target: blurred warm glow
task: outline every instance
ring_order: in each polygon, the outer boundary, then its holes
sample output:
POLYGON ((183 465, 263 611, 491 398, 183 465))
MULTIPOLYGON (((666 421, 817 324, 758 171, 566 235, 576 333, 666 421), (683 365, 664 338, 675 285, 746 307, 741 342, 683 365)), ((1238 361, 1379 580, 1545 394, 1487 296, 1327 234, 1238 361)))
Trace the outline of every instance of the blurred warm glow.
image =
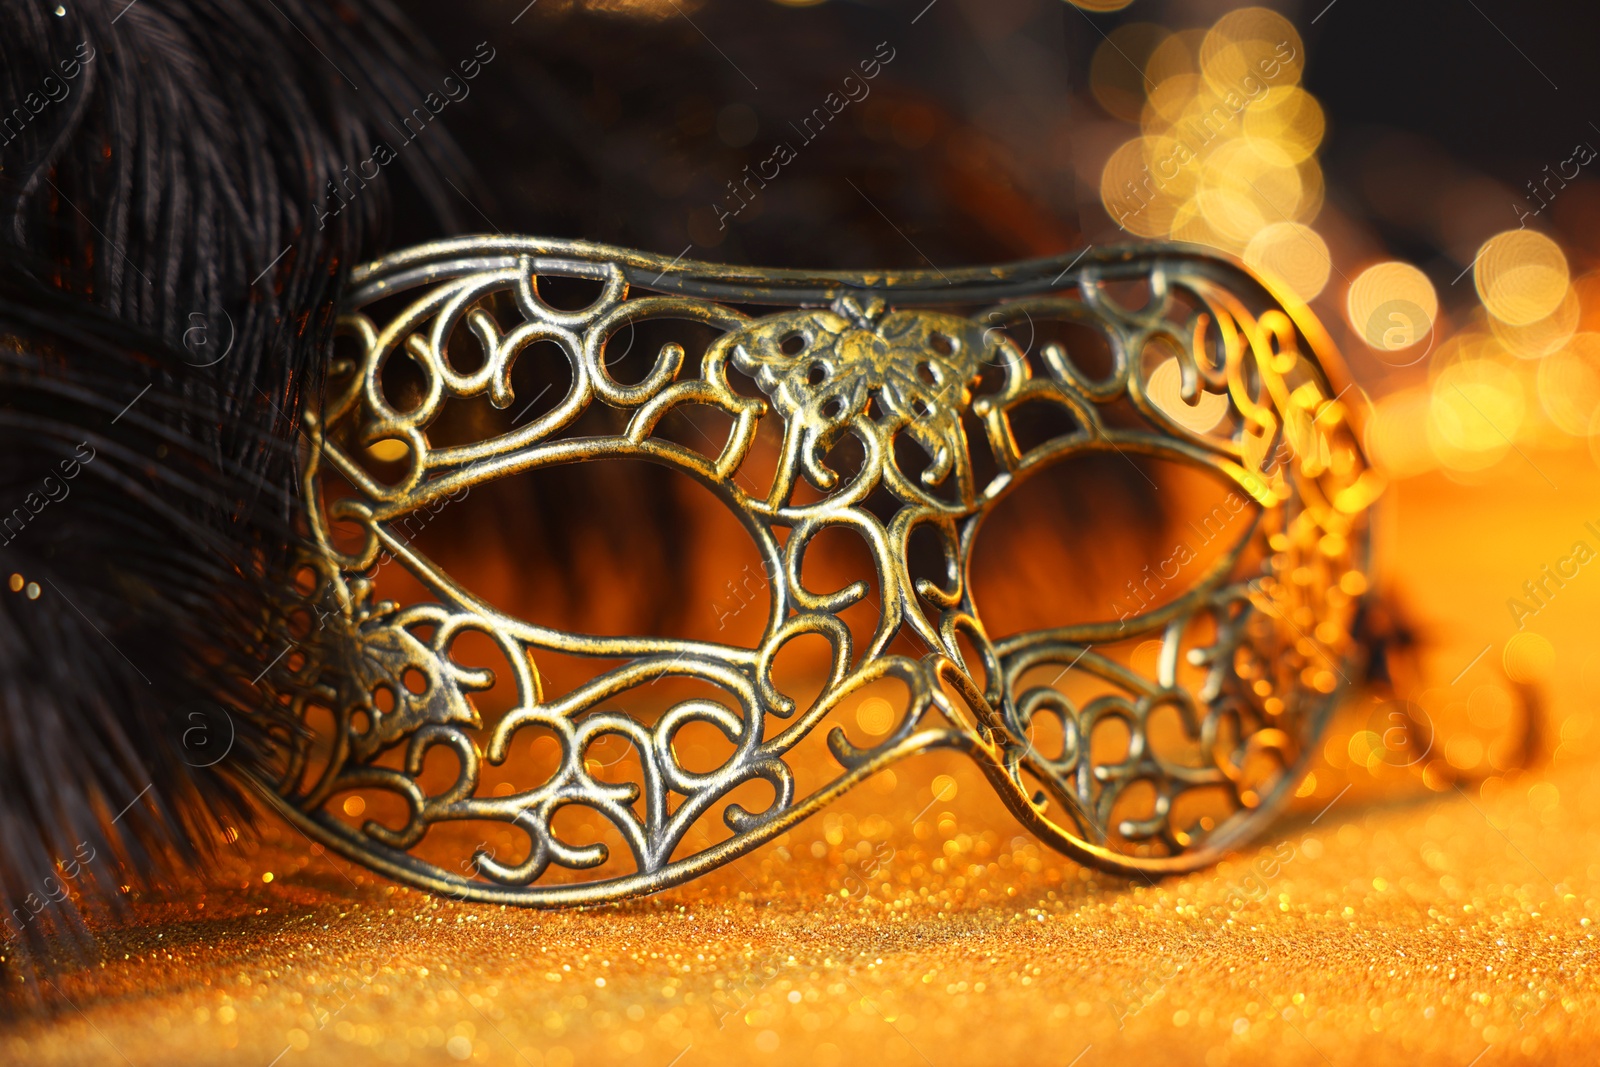
POLYGON ((1549 640, 1540 634, 1530 631, 1524 631, 1513 635, 1505 644, 1503 658, 1506 673, 1512 680, 1527 683, 1539 683, 1547 679, 1555 661, 1555 651, 1549 640))
POLYGON ((1198 204, 1207 222, 1231 244, 1242 248, 1265 226, 1273 220, 1290 218, 1298 211, 1306 191, 1298 171, 1267 143, 1241 137, 1217 147, 1202 166, 1198 204))
MULTIPOLYGON (((1132 111, 1127 67, 1143 55, 1141 134, 1114 151, 1101 172, 1101 198, 1110 216, 1127 231, 1140 237, 1169 238, 1205 244, 1242 256, 1264 229, 1286 223, 1310 224, 1322 207, 1323 177, 1315 156, 1326 126, 1320 105, 1298 85, 1304 65, 1304 44, 1291 24, 1275 12, 1253 6, 1228 13, 1206 32, 1179 31, 1150 47, 1154 26, 1125 27, 1130 52, 1114 37, 1098 52, 1092 74, 1096 96, 1119 118, 1132 111), (1112 56, 1120 57, 1124 69, 1118 71, 1112 56)), ((1300 261, 1319 248, 1326 263, 1326 245, 1319 239, 1294 254, 1292 271, 1275 270, 1298 289, 1316 273, 1300 261)))
MULTIPOLYGON (((1440 288, 1419 266, 1391 259, 1373 263, 1348 280, 1333 261, 1337 251, 1314 226, 1323 206, 1324 176, 1317 156, 1328 127, 1321 103, 1301 85, 1306 59, 1302 37, 1284 16, 1258 6, 1225 13, 1208 27, 1172 30, 1149 22, 1127 23, 1111 31, 1094 55, 1090 75, 1092 94, 1109 115, 1139 128, 1111 152, 1100 172, 1100 197, 1111 218, 1132 237, 1198 243, 1231 253, 1308 304, 1324 296, 1334 274, 1347 281, 1343 309, 1352 331, 1397 377, 1380 389, 1365 431, 1371 456, 1392 476, 1406 478, 1439 468, 1466 476, 1500 463, 1524 442, 1548 448, 1580 437, 1600 456, 1600 277, 1573 279, 1562 247, 1545 234, 1518 228, 1483 239, 1493 215, 1460 210, 1462 257, 1477 243, 1473 288, 1453 287, 1448 321, 1441 317, 1440 288), (1476 294, 1478 306, 1460 306, 1476 294)), ((1182 427, 1206 433, 1221 424, 1226 400, 1200 392, 1191 403, 1183 397, 1180 364, 1170 359, 1157 366, 1147 387, 1152 402, 1182 427)), ((1122 0, 1073 0, 1087 10, 1118 10, 1122 0)), ((1495 202, 1499 186, 1485 179, 1478 201, 1495 202)))
POLYGON ((1366 446, 1373 459, 1391 479, 1410 477, 1432 469, 1435 465, 1435 455, 1425 435, 1417 432, 1417 428, 1426 424, 1431 404, 1431 392, 1423 386, 1398 390, 1378 400, 1366 429, 1366 446))
POLYGON ((1458 470, 1478 470, 1490 466, 1509 450, 1526 413, 1522 384, 1509 369, 1492 359, 1472 358, 1444 367, 1434 380, 1427 429, 1428 438, 1442 462, 1458 470))
POLYGON ((1126 230, 1143 237, 1160 237, 1169 235, 1178 204, 1170 197, 1158 196, 1132 210, 1124 209, 1119 219, 1115 205, 1128 191, 1137 190, 1147 174, 1148 166, 1145 161, 1146 143, 1139 138, 1125 143, 1112 154, 1102 172, 1101 193, 1108 210, 1126 230))
POLYGON ((1281 155, 1286 162, 1298 164, 1311 158, 1322 141, 1325 130, 1325 121, 1322 109, 1313 96, 1298 86, 1269 88, 1257 103, 1245 111, 1243 118, 1245 134, 1264 150, 1281 155))
POLYGON ((1224 14, 1204 37, 1199 50, 1200 67, 1206 79, 1219 95, 1245 89, 1249 78, 1265 71, 1262 65, 1279 58, 1283 67, 1280 84, 1293 84, 1300 80, 1304 62, 1304 47, 1298 32, 1288 20, 1278 13, 1262 7, 1246 7, 1224 14))
POLYGON ((1177 423, 1195 433, 1204 433, 1218 425, 1229 411, 1230 401, 1226 395, 1201 390, 1193 405, 1182 397, 1181 367, 1177 357, 1172 357, 1163 362, 1152 372, 1147 389, 1150 400, 1177 423))
POLYGON ((1331 260, 1327 245, 1317 232, 1306 225, 1290 222, 1277 222, 1264 227, 1249 242, 1242 258, 1252 267, 1280 278, 1303 300, 1309 302, 1321 293, 1329 279, 1331 260))
POLYGON ((1525 359, 1538 359, 1560 349, 1572 336, 1579 324, 1581 308, 1580 298, 1575 287, 1569 287, 1555 310, 1547 316, 1523 325, 1513 325, 1491 316, 1489 321, 1495 337, 1513 354, 1525 359))
POLYGON ((1586 332, 1575 335, 1563 348, 1540 361, 1537 373, 1537 386, 1541 405, 1553 424, 1568 435, 1586 437, 1600 407, 1600 334, 1586 332))
MULTIPOLYGON (((1157 87, 1185 76, 1199 77, 1197 56, 1206 32, 1200 29, 1185 29, 1167 35, 1151 54, 1145 68, 1145 76, 1157 87)), ((1151 100, 1155 101, 1158 90, 1151 90, 1151 100)))
MULTIPOLYGON (((1260 6, 1223 13, 1211 26, 1171 29, 1149 22, 1126 23, 1111 31, 1095 51, 1090 76, 1092 94, 1111 117, 1139 127, 1107 157, 1100 173, 1100 198, 1110 217, 1132 237, 1197 243, 1231 253, 1305 303, 1322 300, 1334 275, 1344 281, 1343 310, 1351 331, 1338 340, 1360 339, 1391 377, 1377 386, 1365 433, 1372 458, 1393 477, 1411 477, 1436 469, 1463 476, 1486 470, 1524 447, 1548 448, 1582 439, 1600 460, 1600 273, 1575 279, 1558 241, 1528 228, 1502 231, 1505 188, 1480 174, 1445 182, 1426 152, 1383 157, 1382 188, 1437 189, 1437 195, 1387 205, 1391 222, 1436 213, 1462 270, 1383 259, 1347 276, 1335 262, 1335 255, 1370 255, 1372 232, 1352 239, 1362 222, 1342 214, 1317 229, 1326 190, 1318 155, 1329 124, 1322 105, 1301 83, 1306 62, 1304 41, 1288 18, 1260 6), (1473 274, 1474 288, 1445 283, 1473 274)), ((1182 426, 1203 433, 1220 424, 1219 404, 1202 393, 1192 405, 1183 398, 1178 363, 1158 365, 1148 387, 1152 401, 1182 426)), ((1077 3, 1090 10, 1120 10, 1121 0, 1077 3)))
POLYGON ((1351 325, 1368 345, 1381 351, 1396 352, 1410 348, 1430 335, 1438 313, 1438 298, 1433 286, 1425 274, 1413 266, 1396 261, 1388 261, 1370 266, 1354 279, 1347 294, 1346 309, 1351 325))
POLYGON ((857 723, 863 731, 876 737, 887 733, 893 724, 895 717, 895 710, 888 701, 880 697, 870 697, 863 700, 856 713, 857 723))
POLYGON ((1570 279, 1566 258, 1557 244, 1547 236, 1530 230, 1510 230, 1491 237, 1480 249, 1474 270, 1477 291, 1486 309, 1496 318, 1512 326, 1523 326, 1545 318, 1558 310, 1568 291, 1570 279))

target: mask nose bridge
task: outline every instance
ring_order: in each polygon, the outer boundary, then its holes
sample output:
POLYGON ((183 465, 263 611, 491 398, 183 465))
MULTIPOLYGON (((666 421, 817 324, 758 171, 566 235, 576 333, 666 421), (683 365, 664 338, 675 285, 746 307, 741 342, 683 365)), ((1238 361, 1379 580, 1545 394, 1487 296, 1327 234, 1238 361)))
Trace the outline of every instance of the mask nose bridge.
POLYGON ((991 756, 998 758, 1000 748, 1025 746, 1026 739, 1017 735, 1010 725, 1010 694, 1004 683, 1003 663, 976 617, 956 606, 942 611, 936 628, 928 627, 936 641, 928 641, 929 634, 922 631, 928 622, 909 597, 900 624, 901 633, 910 631, 928 645, 928 649, 918 664, 934 697, 933 704, 952 722, 987 747, 996 747, 991 756), (978 664, 968 663, 969 655, 956 636, 963 633, 968 637, 968 647, 983 661, 978 664))
POLYGON ((1003 748, 1023 745, 1026 741, 1016 735, 1007 722, 1002 704, 991 697, 961 661, 940 652, 924 658, 924 670, 928 672, 930 685, 937 694, 934 703, 954 722, 966 729, 985 744, 1003 748), (946 683, 954 690, 965 710, 965 715, 945 690, 946 683))

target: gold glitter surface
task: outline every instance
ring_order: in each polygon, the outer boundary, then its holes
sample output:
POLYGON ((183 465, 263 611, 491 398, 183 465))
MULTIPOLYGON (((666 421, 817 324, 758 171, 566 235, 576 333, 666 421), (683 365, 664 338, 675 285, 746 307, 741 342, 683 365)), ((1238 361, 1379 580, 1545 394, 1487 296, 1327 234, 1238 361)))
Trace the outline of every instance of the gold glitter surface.
MULTIPOLYGON (((960 756, 940 756, 880 777, 821 818, 695 884, 626 906, 543 913, 434 900, 314 852, 291 828, 270 828, 262 844, 227 861, 230 886, 175 900, 135 899, 124 922, 102 929, 103 960, 60 977, 57 1009, 9 1026, 0 1039, 0 1063, 309 1065, 489 1063, 541 1067, 618 1063, 660 1067, 712 1064, 1103 1065, 1136 1063, 1477 1065, 1596 1062, 1600 1033, 1592 966, 1600 904, 1600 729, 1591 729, 1594 686, 1600 679, 1600 574, 1580 573, 1526 623, 1555 649, 1546 680, 1546 761, 1534 772, 1459 789, 1396 768, 1324 765, 1300 806, 1257 849, 1209 871, 1148 886, 1079 869, 1025 837, 960 756)), ((1432 640, 1426 683, 1466 694, 1498 677, 1514 623, 1505 602, 1600 520, 1594 463, 1577 449, 1514 458, 1467 487, 1435 474, 1400 484, 1388 504, 1387 573, 1432 640)), ((1359 713, 1336 724, 1332 750, 1363 728, 1359 713)), ((1473 722, 1495 710, 1480 700, 1473 722)))

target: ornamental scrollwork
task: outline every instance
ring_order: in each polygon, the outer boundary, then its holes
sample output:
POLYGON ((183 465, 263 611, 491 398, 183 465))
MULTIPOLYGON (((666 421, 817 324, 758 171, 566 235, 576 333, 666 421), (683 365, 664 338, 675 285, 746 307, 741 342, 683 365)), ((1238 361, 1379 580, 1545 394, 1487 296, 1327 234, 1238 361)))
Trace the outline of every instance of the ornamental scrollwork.
POLYGON ((1328 340, 1310 316, 1241 268, 1193 249, 1153 246, 969 271, 862 275, 720 268, 574 242, 484 237, 421 247, 357 270, 338 328, 345 346, 320 409, 307 419, 301 474, 310 534, 297 595, 317 624, 284 631, 298 651, 275 670, 305 730, 285 740, 272 790, 307 833, 393 877, 464 898, 538 905, 606 901, 675 884, 761 845, 882 768, 936 747, 967 752, 1019 820, 1044 841, 1082 861, 1113 870, 1174 871, 1202 866, 1258 830, 1292 791, 1341 687, 1363 655, 1352 634, 1365 586, 1369 507, 1382 487, 1362 455, 1328 340), (510 615, 451 577, 402 530, 407 519, 475 486, 525 471, 610 458, 643 459, 687 474, 734 512, 762 559, 771 603, 755 643, 579 634, 510 615), (1184 576, 1180 593, 1087 623, 992 636, 971 578, 974 549, 1000 504, 1037 474, 1073 457, 1100 453, 1173 463, 1213 475, 1245 512, 1244 533, 1184 576), (513 385, 519 359, 559 361, 568 385, 531 419, 480 439, 443 441, 435 431, 448 403, 485 398, 496 410, 529 403, 513 385), (636 382, 617 381, 607 354, 642 323, 693 323, 714 337, 696 357, 680 342, 662 343, 636 382), (469 820, 501 823, 527 839, 515 857, 484 847, 449 863, 417 853, 430 828, 469 820), (803 561, 821 532, 842 529, 866 546, 871 571, 838 589, 809 588, 803 561), (829 651, 819 696, 798 702, 771 677, 778 652, 799 637, 821 637, 829 651), (458 662, 452 643, 471 632, 500 650, 516 699, 491 717, 474 701, 496 675, 458 662), (906 694, 884 736, 864 739, 843 716, 864 689, 888 679, 906 694), (660 432, 670 413, 698 405, 726 415, 726 437, 698 450, 660 432), (694 680, 700 691, 651 718, 625 714, 618 700, 667 678, 694 680), (791 758, 798 743, 820 729, 836 767, 825 785, 801 788, 791 758), (353 819, 334 799, 364 789, 401 798, 405 822, 353 819), (628 854, 563 836, 559 815, 576 806, 605 821, 628 854), (674 741, 691 725, 724 738, 727 754, 715 768, 685 766, 674 741), (592 678, 556 691, 539 667, 552 654, 593 660, 592 678), (390 559, 425 593, 404 603, 379 598, 373 576, 390 559), (775 472, 758 484, 747 468, 763 424, 782 437, 775 472), (551 279, 585 279, 595 291, 586 308, 558 307, 544 296, 551 279), (417 377, 411 404, 397 405, 383 387, 387 366, 408 359, 417 377), (519 737, 552 737, 556 756, 535 774, 520 761, 519 737), (1040 323, 1066 324, 1098 338, 1098 366, 1063 335, 1037 337, 1040 323), (930 534, 944 565, 914 574, 911 541, 930 534), (1042 406, 1056 415, 1049 434, 1022 433, 1019 413, 1042 406), (395 457, 388 478, 375 475, 360 453, 385 441, 395 457), (599 749, 626 753, 622 778, 597 770, 599 749), (436 750, 454 760, 448 782, 422 773, 436 750), (865 603, 876 621, 859 633, 840 614, 865 603), (764 806, 729 798, 749 782, 765 788, 764 806), (609 432, 581 419, 596 406, 616 413, 609 432), (510 773, 509 788, 484 789, 485 765, 510 773), (851 471, 831 458, 845 441, 856 451, 851 471), (1143 665, 1126 655, 1133 645, 1158 651, 1143 665), (1185 809, 1204 793, 1212 815, 1185 809))

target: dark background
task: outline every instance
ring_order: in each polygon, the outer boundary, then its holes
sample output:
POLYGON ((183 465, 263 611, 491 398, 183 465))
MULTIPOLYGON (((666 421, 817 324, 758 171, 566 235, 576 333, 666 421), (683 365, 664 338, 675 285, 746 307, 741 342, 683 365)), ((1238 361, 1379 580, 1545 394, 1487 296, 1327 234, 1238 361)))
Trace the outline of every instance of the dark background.
MULTIPOLYGON (((1060 0, 832 0, 799 9, 767 0, 537 0, 471 0, 450 4, 405 0, 403 5, 448 66, 486 40, 497 50, 469 99, 446 110, 445 124, 479 170, 480 186, 462 191, 465 227, 595 239, 699 258, 793 266, 938 266, 1056 252, 1112 236, 1094 185, 1109 119, 1086 90, 1089 60, 1105 34, 1126 21, 1151 21, 1173 29, 1207 26, 1236 3, 1136 0, 1122 12, 1090 15, 1060 0), (885 40, 895 52, 862 104, 852 104, 810 145, 790 128, 885 40), (755 165, 786 139, 798 157, 722 232, 714 208, 746 164, 755 165)), ((1301 29, 1309 55, 1305 83, 1329 116, 1323 158, 1330 206, 1370 227, 1373 239, 1446 281, 1464 263, 1419 217, 1437 208, 1441 183, 1481 174, 1516 194, 1583 140, 1599 145, 1595 44, 1600 41, 1600 12, 1592 5, 1453 0, 1315 0, 1275 5, 1301 29)), ((1535 224, 1558 228, 1581 261, 1594 241, 1600 199, 1574 194, 1535 224)), ((428 237, 401 220, 397 240, 428 237)), ((1511 196, 1507 196, 1503 229, 1517 224, 1511 196)))

